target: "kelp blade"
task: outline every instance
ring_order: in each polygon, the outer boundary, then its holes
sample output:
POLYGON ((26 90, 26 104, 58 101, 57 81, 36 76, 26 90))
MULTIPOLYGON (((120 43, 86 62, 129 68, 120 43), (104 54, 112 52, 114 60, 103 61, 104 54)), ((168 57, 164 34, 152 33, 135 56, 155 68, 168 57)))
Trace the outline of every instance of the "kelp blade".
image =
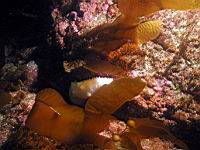
MULTIPOLYGON (((63 102, 62 103, 63 99, 55 99, 44 102, 43 98, 49 97, 50 94, 49 91, 47 92, 42 91, 42 97, 39 95, 37 96, 41 98, 40 101, 36 101, 26 121, 26 126, 32 130, 44 136, 60 141, 64 143, 71 144, 75 143, 78 139, 82 128, 82 126, 84 119, 84 110, 78 107, 68 105, 63 102), (55 105, 58 104, 60 105, 55 105)), ((57 95, 56 97, 62 97, 58 95, 57 95)), ((56 93, 54 90, 54 94, 56 93)))
POLYGON ((107 76, 118 77, 123 76, 125 75, 125 71, 121 68, 117 66, 113 65, 107 61, 105 61, 99 58, 98 56, 94 55, 89 55, 85 57, 85 59, 86 63, 84 67, 88 70, 95 73, 99 75, 107 76))
POLYGON ((92 49, 95 49, 95 51, 100 52, 102 52, 109 53, 109 52, 117 49, 121 47, 120 46, 124 44, 128 41, 127 39, 123 39, 121 36, 120 39, 114 39, 115 35, 114 37, 114 34, 104 34, 100 36, 103 36, 101 37, 99 37, 99 39, 98 40, 93 42, 91 46, 92 49), (104 40, 100 40, 103 39, 101 38, 104 37, 104 40), (106 39, 105 41, 105 37, 107 37, 106 39))
POLYGON ((135 127, 131 129, 131 132, 136 133, 140 136, 144 138, 155 137, 159 137, 168 140, 170 140, 179 147, 185 149, 183 150, 188 150, 188 149, 187 145, 180 140, 178 139, 167 130, 164 126, 162 122, 155 120, 154 120, 147 118, 132 118, 132 119, 135 123, 135 127))
POLYGON ((134 43, 141 44, 147 42, 156 38, 160 33, 162 29, 162 22, 157 20, 152 20, 154 21, 149 21, 143 22, 139 24, 134 27, 117 31, 112 35, 118 38, 120 37, 124 39, 128 39, 130 40, 134 43))
POLYGON ((160 8, 154 1, 148 0, 125 0, 127 1, 122 0, 118 0, 118 5, 120 12, 128 18, 132 18, 133 19, 139 17, 144 16, 157 11, 161 9, 160 8))
POLYGON ((80 140, 80 142, 84 143, 88 143, 93 144, 101 148, 105 148, 106 145, 107 149, 109 147, 113 147, 114 145, 110 143, 111 144, 108 144, 110 141, 111 140, 101 134, 104 130, 108 130, 110 122, 114 120, 116 120, 114 116, 103 114, 96 114, 89 112, 85 112, 85 116, 82 133, 80 140))
POLYGON ((173 9, 182 10, 193 9, 200 8, 200 0, 152 0, 158 3, 156 4, 160 4, 161 9, 173 9))
POLYGON ((42 90, 37 94, 35 101, 40 102, 41 102, 48 105, 52 107, 58 106, 62 106, 67 104, 61 95, 55 90, 51 88, 47 88, 42 90))
POLYGON ((147 41, 155 39, 160 33, 162 28, 161 22, 157 21, 151 22, 153 21, 142 23, 141 24, 139 17, 145 16, 152 13, 162 9, 172 9, 183 10, 200 8, 200 0, 145 0, 118 0, 118 5, 119 9, 122 14, 122 15, 117 18, 114 22, 109 24, 105 24, 91 31, 86 37, 94 37, 98 36, 98 40, 94 40, 91 45, 91 47, 99 52, 100 51, 109 52, 118 48, 129 40, 130 40, 135 43, 140 44, 147 42, 147 41))
POLYGON ((125 103, 125 102, 130 100, 139 94, 144 88, 146 84, 138 77, 133 79, 134 78, 124 77, 126 78, 121 78, 113 81, 111 84, 102 86, 102 87, 93 94, 88 100, 85 107, 85 110, 88 111, 96 113, 101 113, 110 114, 114 113, 117 109, 125 103))
POLYGON ((195 9, 200 7, 200 0, 125 0, 127 1, 122 0, 118 0, 118 6, 121 13, 129 18, 135 18, 147 15, 162 9, 175 9, 180 10, 195 9))
POLYGON ((141 145, 141 137, 139 135, 132 132, 133 133, 127 132, 122 135, 121 143, 122 147, 127 148, 125 149, 136 150, 143 150, 142 146, 141 145))
POLYGON ((94 114, 90 112, 86 112, 81 108, 67 104, 63 100, 62 96, 56 91, 52 89, 45 89, 39 92, 37 96, 36 101, 26 121, 26 126, 32 130, 42 135, 67 144, 91 143, 102 148, 106 147, 109 148, 116 146, 106 137, 100 134, 103 130, 108 129, 110 121, 115 120, 115 117, 109 115, 103 114, 94 114), (52 99, 50 99, 51 97, 52 95, 52 99))
POLYGON ((153 20, 155 21, 150 21, 144 22, 140 24, 136 27, 136 36, 135 34, 136 41, 135 43, 141 44, 149 41, 154 39, 159 36, 160 32, 161 34, 162 27, 162 23, 161 21, 153 20))

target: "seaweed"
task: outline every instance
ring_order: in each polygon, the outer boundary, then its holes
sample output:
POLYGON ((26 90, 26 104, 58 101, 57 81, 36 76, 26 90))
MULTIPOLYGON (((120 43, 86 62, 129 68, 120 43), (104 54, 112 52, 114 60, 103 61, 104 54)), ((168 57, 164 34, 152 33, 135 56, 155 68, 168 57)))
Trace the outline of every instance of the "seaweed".
POLYGON ((92 54, 90 54, 86 56, 85 55, 84 59, 86 63, 85 62, 84 68, 101 76, 106 76, 119 77, 117 78, 121 77, 126 76, 125 72, 124 71, 121 67, 116 66, 108 62, 109 61, 102 60, 100 56, 92 54))
POLYGON ((88 111, 96 113, 99 113, 112 114, 121 106, 127 101, 132 99, 140 93, 144 88, 146 84, 138 77, 133 79, 131 78, 126 77, 124 78, 116 79, 108 85, 104 85, 91 96, 88 100, 85 107, 85 110, 88 111))
MULTIPOLYGON (((118 120, 112 115, 113 111, 102 111, 101 113, 93 112, 86 108, 86 111, 82 108, 75 106, 67 104, 62 97, 56 90, 52 89, 44 89, 38 93, 35 103, 30 113, 26 122, 26 126, 32 130, 42 135, 62 142, 68 144, 73 144, 88 143, 93 144, 103 149, 105 148, 110 148, 114 149, 117 147, 115 143, 120 142, 122 147, 130 149, 142 149, 141 142, 142 139, 153 137, 160 137, 169 140, 173 141, 177 146, 187 150, 187 147, 184 143, 177 139, 168 131, 167 131, 162 123, 158 121, 145 118, 141 119, 131 118, 127 123, 127 129, 120 134, 113 134, 111 138, 109 138, 101 134, 104 130, 108 130, 110 122, 118 120)), ((100 101, 101 107, 109 107, 106 103, 100 101)), ((95 103, 93 104, 95 107, 99 107, 99 104, 95 103)), ((106 97, 112 96, 112 92, 106 97)), ((129 94, 133 93, 131 91, 129 94)), ((119 106, 114 106, 117 108, 119 106)))
MULTIPOLYGON (((139 94, 145 88, 145 83, 139 78, 134 78, 124 77, 125 76, 122 69, 102 60, 95 56, 88 55, 85 59, 86 63, 85 68, 98 74, 102 74, 108 76, 115 76, 114 81, 101 87, 89 97, 85 104, 85 108, 83 108, 67 104, 60 94, 53 89, 45 89, 39 92, 36 98, 36 101, 26 122, 26 126, 42 135, 68 144, 91 143, 103 149, 117 149, 116 142, 120 142, 123 148, 142 150, 141 141, 143 139, 153 137, 159 137, 168 140, 170 140, 179 147, 184 149, 188 149, 184 143, 176 138, 167 130, 161 122, 145 118, 141 119, 131 118, 127 123, 127 129, 121 134, 115 134, 110 138, 109 138, 100 134, 103 130, 109 129, 109 122, 118 120, 112 114, 118 110, 124 103, 132 99, 139 94)), ((177 9, 193 9, 199 7, 199 0, 192 1, 188 0, 179 1, 177 0, 127 0, 125 3, 124 0, 118 0, 118 5, 119 9, 122 14, 111 24, 104 24, 96 28, 84 36, 84 38, 93 38, 98 37, 91 44, 92 49, 93 47, 98 52, 109 52, 121 46, 129 41, 136 44, 141 44, 154 39, 159 35, 162 29, 162 22, 157 20, 143 21, 138 17, 141 17, 162 9, 172 8, 177 9), (131 10, 134 5, 134 11, 131 10)), ((186 47, 184 43, 182 47, 186 47)))
POLYGON ((118 7, 121 14, 113 23, 104 24, 94 29, 85 35, 83 36, 86 38, 96 37, 91 44, 91 48, 95 49, 100 52, 103 51, 108 52, 114 50, 118 48, 129 41, 137 44, 141 44, 149 41, 154 39, 159 36, 159 35, 162 30, 162 22, 158 20, 153 20, 143 21, 140 17, 151 14, 152 13, 158 11, 162 9, 177 9, 182 10, 200 8, 199 0, 190 1, 192 0, 185 0, 181 1, 175 0, 171 0, 167 1, 163 0, 128 0, 125 2, 122 0, 118 0, 118 7), (134 12, 132 10, 134 5, 134 12))

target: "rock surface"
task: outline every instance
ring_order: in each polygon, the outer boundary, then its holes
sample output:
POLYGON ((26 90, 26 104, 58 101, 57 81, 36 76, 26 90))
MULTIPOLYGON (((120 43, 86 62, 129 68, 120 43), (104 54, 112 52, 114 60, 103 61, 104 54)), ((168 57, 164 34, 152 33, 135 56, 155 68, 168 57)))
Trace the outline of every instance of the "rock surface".
MULTIPOLYGON (((139 46, 139 49, 130 44, 119 49, 111 53, 107 56, 109 61, 126 69, 129 76, 135 77, 140 76, 146 81, 147 85, 144 91, 117 111, 116 114, 120 119, 126 120, 130 117, 149 117, 162 120, 165 124, 176 136, 184 141, 192 149, 199 149, 200 141, 200 64, 200 10, 187 11, 164 10, 143 18, 144 19, 157 19, 163 21, 164 28, 160 36, 156 39, 139 46)), ((83 77, 77 77, 63 71, 62 64, 63 59, 71 57, 71 53, 80 51, 79 49, 82 45, 85 46, 80 36, 101 24, 107 22, 111 22, 118 14, 118 10, 114 0, 106 0, 102 1, 98 0, 84 1, 75 0, 75 1, 68 0, 66 1, 57 1, 54 6, 51 13, 54 23, 56 38, 59 46, 63 49, 61 53, 65 56, 61 57, 60 53, 55 50, 49 49, 39 46, 27 45, 28 48, 11 46, 3 46, 6 51, 4 66, 0 72, 0 88, 10 93, 12 97, 11 102, 0 109, 0 144, 3 149, 11 149, 14 147, 21 149, 95 149, 94 145, 88 145, 68 146, 41 136, 31 131, 24 126, 26 118, 32 107, 36 93, 40 89, 46 87, 52 87, 58 90, 64 96, 67 102, 67 93, 70 82, 76 79, 82 80, 97 75, 86 72, 85 71, 83 77), (34 51, 34 61, 30 61, 29 55, 34 51), (17 52, 13 54, 12 50, 17 52)), ((157 147, 166 149, 166 146, 173 150, 171 143, 165 141, 164 145, 160 139, 154 139, 152 140, 146 139, 146 149, 151 149, 148 147, 157 147)), ((70 66, 67 65, 65 69, 70 71, 70 66)), ((76 74, 82 72, 82 71, 74 71, 76 74)), ((5 45, 14 45, 11 42, 5 45)), ((75 61, 74 66, 77 66, 75 61)))

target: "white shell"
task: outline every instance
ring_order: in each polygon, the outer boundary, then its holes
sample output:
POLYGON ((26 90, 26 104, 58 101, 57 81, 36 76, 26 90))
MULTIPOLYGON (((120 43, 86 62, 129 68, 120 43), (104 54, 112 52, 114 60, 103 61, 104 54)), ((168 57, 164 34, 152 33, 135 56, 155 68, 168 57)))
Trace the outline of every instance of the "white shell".
POLYGON ((69 94, 70 95, 70 99, 72 102, 72 103, 80 106, 84 106, 85 103, 88 98, 102 86, 106 84, 110 84, 113 80, 113 78, 99 77, 95 77, 97 78, 94 78, 86 80, 79 82, 75 82, 71 83, 69 94))

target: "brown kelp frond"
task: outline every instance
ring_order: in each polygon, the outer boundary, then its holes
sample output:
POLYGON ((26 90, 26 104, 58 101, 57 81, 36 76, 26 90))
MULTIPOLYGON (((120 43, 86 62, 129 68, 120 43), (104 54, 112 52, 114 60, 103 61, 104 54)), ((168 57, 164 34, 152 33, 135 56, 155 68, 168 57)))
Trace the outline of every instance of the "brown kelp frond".
POLYGON ((42 135, 68 144, 87 143, 91 143, 100 147, 102 147, 106 144, 107 138, 99 134, 99 133, 107 128, 111 120, 115 120, 115 117, 109 115, 99 114, 94 114, 90 112, 86 112, 81 108, 74 106, 66 104, 60 94, 56 91, 52 89, 45 89, 39 92, 37 96, 36 101, 30 113, 26 122, 26 126, 32 130, 42 135))
POLYGON ((160 10, 160 9, 159 5, 155 2, 151 0, 128 0, 125 2, 122 0, 118 0, 118 6, 121 13, 128 18, 134 18, 132 19, 139 17, 144 16, 157 11, 160 10), (133 10, 134 7, 134 12, 133 10))
POLYGON ((44 136, 63 142, 68 143, 72 143, 76 141, 80 134, 80 130, 82 129, 82 126, 84 118, 84 110, 80 108, 75 106, 71 106, 66 103, 65 102, 60 94, 56 91, 52 89, 45 89, 38 93, 38 94, 35 101, 36 101, 30 113, 26 122, 26 126, 44 136))
POLYGON ((86 68, 86 69, 99 75, 100 76, 104 76, 119 77, 126 76, 126 74, 124 70, 120 67, 113 65, 107 61, 103 60, 98 56, 96 55, 90 54, 85 57, 85 59, 86 65, 85 63, 84 68, 86 68))
MULTIPOLYGON (((44 136, 69 144, 75 144, 86 143, 93 144, 103 149, 110 149, 115 150, 120 144, 122 148, 123 147, 128 149, 143 150, 141 143, 142 140, 154 137, 159 137, 168 140, 170 140, 180 148, 187 149, 187 146, 179 140, 174 137, 168 130, 166 130, 161 122, 144 118, 146 119, 139 119, 131 118, 127 123, 126 127, 120 132, 118 134, 116 133, 110 136, 108 131, 113 127, 112 122, 117 122, 118 120, 114 117, 110 115, 114 110, 105 112, 109 114, 101 113, 97 113, 89 112, 91 110, 86 111, 81 108, 74 106, 68 104, 64 102, 60 94, 56 91, 52 89, 45 89, 38 93, 35 103, 30 113, 26 122, 26 126, 32 130, 44 136)), ((117 81, 117 83, 122 81, 129 82, 133 82, 128 78, 117 81)), ((101 107, 110 107, 102 101, 101 107)), ((135 95, 137 95, 141 89, 137 89, 135 95)), ((141 82, 137 77, 134 82, 141 82)), ((123 86, 127 84, 120 83, 122 86, 120 87, 126 88, 123 86)), ((114 107, 117 108, 118 106, 114 104, 114 107)), ((119 101, 123 97, 119 97, 119 101)), ((131 83, 137 85, 139 84, 133 83, 131 83)), ((94 107, 96 104, 94 102, 94 107)))
POLYGON ((125 2, 122 0, 118 0, 118 6, 121 13, 129 18, 135 18, 139 17, 144 16, 162 9, 176 9, 180 10, 195 9, 200 7, 200 1, 198 0, 160 0, 126 0, 126 2, 125 2), (134 7, 134 11, 132 11, 133 9, 134 7))
POLYGON ((163 0, 126 0, 126 2, 123 0, 118 0, 118 6, 119 10, 122 14, 112 23, 108 24, 104 24, 94 29, 86 35, 85 34, 85 38, 89 38, 93 37, 94 39, 91 44, 91 48, 95 49, 98 51, 104 51, 108 52, 118 48, 125 43, 130 40, 134 43, 141 44, 156 38, 160 34, 162 27, 162 23, 159 21, 152 21, 142 22, 139 17, 147 15, 162 9, 175 9, 182 10, 200 8, 200 0, 185 0, 181 1, 177 0, 167 0, 169 1, 163 0))
POLYGON ((145 21, 147 22, 142 22, 136 25, 126 28, 122 28, 120 29, 116 27, 115 29, 111 28, 107 28, 106 30, 102 31, 98 31, 97 38, 97 40, 93 41, 91 45, 91 47, 99 51, 109 52, 118 48, 122 45, 129 41, 129 40, 133 42, 133 43, 140 44, 144 43, 148 41, 156 38, 160 33, 162 29, 162 22, 158 21, 145 21))
POLYGON ((88 100, 85 107, 86 111, 88 111, 96 113, 102 113, 111 114, 115 112, 115 111, 127 101, 131 100, 132 99, 140 93, 144 88, 146 84, 138 77, 133 79, 134 78, 130 78, 127 77, 123 78, 122 78, 114 80, 111 84, 102 86, 102 87, 93 94, 88 100))
POLYGON ((180 0, 182 1, 178 0, 166 0, 168 1, 164 0, 151 0, 154 1, 158 6, 159 4, 160 9, 170 9, 185 10, 192 9, 196 9, 200 7, 200 0, 180 0))
POLYGON ((56 107, 60 106, 67 105, 67 104, 61 95, 55 90, 50 88, 47 88, 42 90, 37 94, 36 98, 36 102, 40 102, 52 107, 56 107))
POLYGON ((102 131, 107 130, 108 130, 110 122, 111 122, 117 119, 116 118, 110 115, 101 114, 97 114, 85 111, 85 116, 83 126, 81 133, 80 140, 81 143, 90 143, 99 146, 101 148, 103 148, 105 144, 106 144, 108 140, 109 142, 108 138, 100 134, 102 131))
POLYGON ((134 78, 125 77, 117 79, 97 77, 79 82, 75 82, 71 84, 70 91, 70 98, 73 104, 81 105, 80 106, 84 107, 85 104, 85 107, 86 111, 97 113, 100 113, 111 114, 117 110, 120 107, 127 101, 131 100, 141 92, 145 86, 145 83, 139 78, 140 77, 132 79, 134 78))
MULTIPOLYGON (((189 150, 188 149, 187 145, 178 139, 169 132, 164 126, 162 122, 155 120, 154 120, 147 118, 133 118, 128 121, 128 125, 130 128, 130 133, 132 133, 136 134, 139 138, 136 140, 134 140, 134 142, 139 140, 141 141, 143 139, 153 137, 158 137, 162 138, 166 140, 170 140, 172 142, 177 146, 185 150, 189 150)), ((129 137, 133 138, 131 134, 129 134, 129 137)))

